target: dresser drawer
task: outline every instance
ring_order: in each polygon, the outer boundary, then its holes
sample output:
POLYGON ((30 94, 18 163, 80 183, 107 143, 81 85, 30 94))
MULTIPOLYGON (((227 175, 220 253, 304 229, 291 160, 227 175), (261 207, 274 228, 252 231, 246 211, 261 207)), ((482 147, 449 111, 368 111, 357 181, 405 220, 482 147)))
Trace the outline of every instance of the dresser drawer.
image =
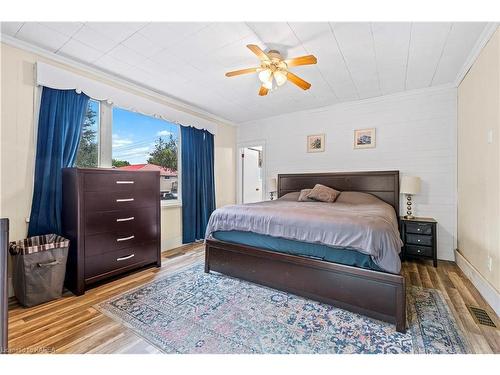
POLYGON ((432 236, 431 236, 412 234, 407 233, 406 236, 406 242, 409 244, 419 245, 426 246, 431 246, 433 245, 432 240, 432 236))
POLYGON ((406 245, 405 250, 406 254, 408 255, 419 256, 423 256, 432 257, 433 255, 432 247, 422 246, 406 245))
POLYGON ((429 223, 408 222, 405 224, 406 228, 406 232, 409 233, 419 234, 430 235, 432 234, 432 227, 433 225, 429 223))
POLYGON ((98 276, 109 274, 117 274, 123 271, 137 267, 157 261, 157 253, 158 251, 157 242, 150 242, 150 243, 135 247, 131 247, 96 256, 85 256, 85 279, 95 278, 98 276))
POLYGON ((125 248, 138 246, 146 242, 157 240, 159 228, 155 224, 147 226, 137 226, 132 229, 112 231, 85 236, 85 256, 91 256, 104 254, 125 248))
POLYGON ((115 211, 101 211, 87 212, 85 218, 85 236, 90 235, 107 232, 125 232, 133 230, 139 226, 144 227, 156 225, 158 220, 157 215, 158 207, 152 207, 128 209, 115 211))
POLYGON ((113 211, 131 209, 148 207, 152 207, 160 204, 159 190, 136 190, 132 191, 112 192, 84 192, 85 206, 86 213, 100 211, 113 211))
POLYGON ((152 172, 114 172, 104 171, 102 172, 86 173, 84 177, 84 191, 127 191, 159 188, 159 174, 152 172))

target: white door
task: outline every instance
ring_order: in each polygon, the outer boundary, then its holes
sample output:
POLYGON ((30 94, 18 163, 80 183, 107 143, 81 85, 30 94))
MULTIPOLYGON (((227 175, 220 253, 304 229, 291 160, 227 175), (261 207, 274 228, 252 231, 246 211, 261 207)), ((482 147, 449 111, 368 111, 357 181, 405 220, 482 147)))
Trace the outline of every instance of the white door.
POLYGON ((242 199, 243 203, 259 202, 263 200, 262 168, 262 146, 256 146, 252 147, 246 147, 241 149, 242 181, 242 199))

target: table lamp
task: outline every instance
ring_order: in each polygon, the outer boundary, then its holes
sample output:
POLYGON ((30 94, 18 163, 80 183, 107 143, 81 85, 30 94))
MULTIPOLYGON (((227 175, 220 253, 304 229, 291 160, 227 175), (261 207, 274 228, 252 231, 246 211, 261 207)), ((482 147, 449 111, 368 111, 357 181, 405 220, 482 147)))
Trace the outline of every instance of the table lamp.
POLYGON ((406 195, 406 207, 407 211, 404 217, 406 219, 414 219, 412 212, 412 195, 420 193, 421 182, 420 178, 415 176, 403 176, 401 181, 400 192, 401 193, 406 195))

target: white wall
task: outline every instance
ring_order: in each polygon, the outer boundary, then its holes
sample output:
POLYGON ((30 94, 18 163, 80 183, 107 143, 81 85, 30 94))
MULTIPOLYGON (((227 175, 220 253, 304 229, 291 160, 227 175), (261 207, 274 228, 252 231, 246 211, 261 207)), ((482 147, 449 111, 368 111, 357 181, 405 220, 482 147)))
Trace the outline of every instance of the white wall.
POLYGON ((267 175, 265 180, 280 173, 303 172, 320 172, 384 170, 399 170, 402 175, 414 175, 422 177, 422 192, 414 197, 417 216, 433 216, 438 222, 438 258, 453 260, 456 243, 456 88, 435 88, 422 91, 388 96, 293 113, 241 124, 238 129, 237 142, 242 143, 264 139, 266 146, 265 159, 267 175), (376 127, 376 149, 353 150, 353 129, 376 127), (325 153, 306 153, 306 135, 325 133, 325 153))

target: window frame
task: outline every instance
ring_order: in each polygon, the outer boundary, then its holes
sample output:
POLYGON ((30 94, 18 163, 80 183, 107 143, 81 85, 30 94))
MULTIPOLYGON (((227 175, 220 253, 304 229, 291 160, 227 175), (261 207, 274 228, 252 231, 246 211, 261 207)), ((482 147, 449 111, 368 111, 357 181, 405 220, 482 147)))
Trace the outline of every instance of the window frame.
MULTIPOLYGON (((112 168, 112 153, 113 113, 114 105, 105 101, 100 101, 101 105, 101 109, 100 136, 103 141, 102 143, 103 147, 100 147, 99 162, 98 168, 112 168)), ((182 207, 182 173, 181 150, 181 133, 180 124, 160 118, 129 109, 116 106, 116 108, 139 114, 160 120, 170 124, 175 125, 178 131, 177 158, 178 188, 177 199, 165 200, 160 200, 160 207, 165 208, 182 207)))

